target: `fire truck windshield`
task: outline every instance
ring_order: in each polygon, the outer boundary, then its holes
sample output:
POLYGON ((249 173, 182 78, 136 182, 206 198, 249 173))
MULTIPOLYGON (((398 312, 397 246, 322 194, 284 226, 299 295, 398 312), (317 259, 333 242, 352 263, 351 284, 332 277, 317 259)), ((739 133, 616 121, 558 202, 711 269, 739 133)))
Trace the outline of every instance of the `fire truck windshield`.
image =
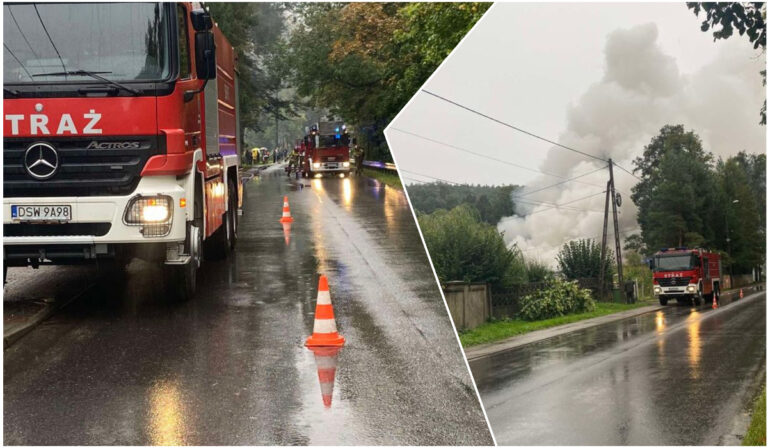
POLYGON ((657 255, 655 258, 655 271, 675 271, 690 270, 695 268, 694 260, 694 256, 690 254, 679 254, 675 255, 669 254, 671 255, 657 255))
POLYGON ((71 73, 79 70, 91 72, 113 81, 157 81, 168 78, 170 69, 168 21, 165 8, 158 3, 99 4, 91 3, 71 4, 57 3, 13 4, 5 3, 3 20, 4 64, 4 83, 14 84, 33 83, 59 83, 93 81, 95 77, 82 73, 71 73))

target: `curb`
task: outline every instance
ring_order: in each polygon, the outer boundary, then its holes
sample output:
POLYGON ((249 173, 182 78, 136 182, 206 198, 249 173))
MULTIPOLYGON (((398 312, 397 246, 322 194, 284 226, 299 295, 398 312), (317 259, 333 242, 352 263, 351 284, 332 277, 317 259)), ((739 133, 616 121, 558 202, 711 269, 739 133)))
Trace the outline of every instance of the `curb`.
POLYGON ((651 305, 643 307, 588 319, 567 324, 534 331, 495 342, 470 347, 464 350, 468 362, 491 356, 498 353, 574 331, 592 327, 615 321, 621 320, 656 311, 663 308, 661 305, 651 305))
POLYGON ((56 308, 55 304, 46 304, 41 310, 37 312, 23 324, 15 325, 9 330, 4 332, 4 349, 6 349, 16 342, 29 332, 35 327, 48 318, 55 312, 56 308))
POLYGON ((46 304, 46 306, 35 314, 23 324, 18 325, 8 331, 4 331, 4 350, 8 348, 19 340, 37 326, 52 316, 57 311, 65 307, 79 298, 92 288, 94 285, 92 284, 79 291, 68 298, 57 303, 57 302, 46 304))
MULTIPOLYGON (((468 362, 491 356, 497 353, 561 335, 569 332, 592 327, 657 311, 666 307, 657 304, 584 320, 567 324, 534 331, 495 342, 464 348, 464 352, 468 362)), ((764 289, 764 285, 758 284, 728 290, 721 293, 721 295, 738 295, 738 290, 743 289, 747 291, 758 291, 764 289)))

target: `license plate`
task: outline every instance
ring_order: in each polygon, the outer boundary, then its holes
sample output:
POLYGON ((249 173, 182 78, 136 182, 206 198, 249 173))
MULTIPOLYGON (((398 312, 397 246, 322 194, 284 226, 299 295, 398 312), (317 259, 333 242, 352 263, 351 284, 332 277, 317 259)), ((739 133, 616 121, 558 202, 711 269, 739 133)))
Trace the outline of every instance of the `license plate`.
POLYGON ((11 216, 12 220, 23 221, 70 221, 72 217, 71 205, 11 205, 11 216))
POLYGON ((328 163, 327 166, 327 168, 332 169, 334 169, 338 168, 338 164, 336 163, 328 163))

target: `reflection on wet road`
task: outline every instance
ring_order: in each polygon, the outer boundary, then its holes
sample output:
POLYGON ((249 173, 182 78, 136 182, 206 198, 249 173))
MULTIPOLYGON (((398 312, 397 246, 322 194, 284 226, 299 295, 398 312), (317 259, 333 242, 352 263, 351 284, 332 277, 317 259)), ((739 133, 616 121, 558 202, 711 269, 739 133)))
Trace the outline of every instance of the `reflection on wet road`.
POLYGON ((367 178, 290 180, 276 170, 249 184, 236 255, 226 262, 208 263, 202 269, 197 297, 184 305, 165 304, 157 297, 163 277, 148 265, 135 260, 123 278, 102 279, 93 291, 4 352, 4 432, 6 444, 492 444, 492 440, 403 193, 367 178), (302 343, 312 331, 319 272, 328 276, 338 328, 347 341, 343 349, 333 354, 308 350, 302 343), (279 223, 283 196, 287 194, 294 222, 287 227, 279 223))
POLYGON ((765 293, 761 291, 712 311, 710 307, 669 306, 660 311, 573 332, 473 361, 471 367, 498 443, 502 445, 705 445, 722 444, 751 396, 758 375, 765 367, 766 348, 765 293))

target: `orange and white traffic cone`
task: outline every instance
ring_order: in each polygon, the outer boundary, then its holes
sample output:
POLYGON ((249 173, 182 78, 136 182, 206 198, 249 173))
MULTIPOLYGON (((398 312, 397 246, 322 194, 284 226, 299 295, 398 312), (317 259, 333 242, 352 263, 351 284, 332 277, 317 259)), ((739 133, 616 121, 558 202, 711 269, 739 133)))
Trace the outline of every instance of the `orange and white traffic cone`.
POLYGON ((314 353, 323 403, 326 408, 330 408, 332 404, 332 398, 334 386, 338 354, 341 349, 340 347, 311 347, 310 349, 314 353))
POLYGON ((717 298, 717 294, 713 294, 713 298, 712 307, 713 309, 717 309, 718 307, 717 298))
POLYGON ((324 275, 320 275, 317 299, 313 333, 304 343, 308 347, 340 347, 344 345, 345 340, 342 336, 338 334, 327 279, 324 275))
POLYGON ((739 294, 739 298, 742 299, 744 297, 743 288, 740 288, 739 294))
POLYGON ((281 223, 286 223, 293 222, 293 217, 292 219, 291 215, 287 196, 284 196, 283 210, 281 219, 280 220, 281 223))
POLYGON ((289 222, 285 222, 287 223, 282 223, 282 225, 284 233, 284 239, 287 247, 290 243, 291 223, 289 222))

